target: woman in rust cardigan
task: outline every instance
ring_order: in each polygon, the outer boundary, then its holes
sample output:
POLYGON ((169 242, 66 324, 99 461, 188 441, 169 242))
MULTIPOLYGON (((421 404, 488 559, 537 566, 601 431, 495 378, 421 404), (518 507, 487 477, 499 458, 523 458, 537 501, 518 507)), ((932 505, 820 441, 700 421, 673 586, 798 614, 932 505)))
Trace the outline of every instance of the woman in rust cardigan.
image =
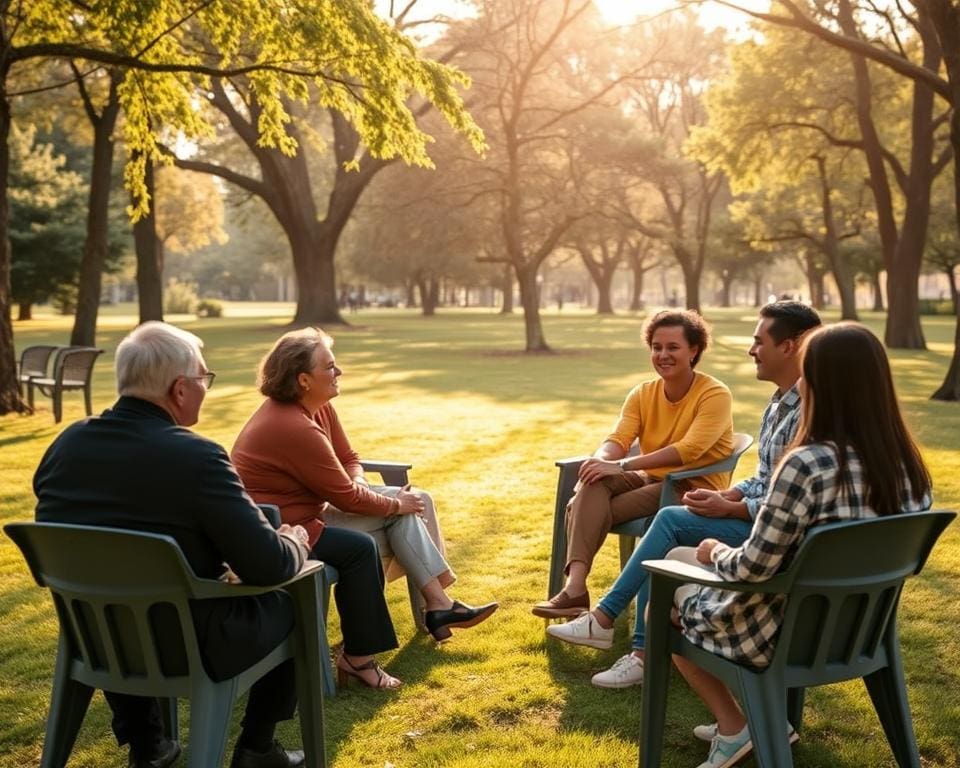
MULTIPOLYGON (((371 489, 330 401, 339 394, 339 369, 331 352, 332 339, 317 329, 303 329, 283 335, 260 364, 259 389, 267 397, 242 430, 234 446, 231 457, 250 495, 259 503, 278 504, 284 522, 295 521, 307 529, 314 555, 339 569, 336 559, 343 546, 339 539, 345 534, 388 549, 421 591, 426 603, 425 624, 436 640, 449 639, 451 627, 470 627, 488 618, 498 606, 495 602, 474 609, 448 597, 444 589, 454 582, 454 576, 422 519, 429 497, 408 487, 371 489)), ((342 620, 346 611, 364 611, 372 596, 362 595, 351 606, 337 597, 342 620)), ((378 560, 377 574, 381 587, 375 604, 382 603, 383 573, 378 560)), ((349 658, 339 663, 345 674, 353 674, 349 658)))

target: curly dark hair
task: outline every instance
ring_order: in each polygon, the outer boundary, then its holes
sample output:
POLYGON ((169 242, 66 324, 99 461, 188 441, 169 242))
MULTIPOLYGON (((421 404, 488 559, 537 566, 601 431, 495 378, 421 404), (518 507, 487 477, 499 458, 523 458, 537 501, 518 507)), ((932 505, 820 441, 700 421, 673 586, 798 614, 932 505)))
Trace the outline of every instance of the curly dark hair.
POLYGON ((333 340, 319 328, 306 328, 285 333, 273 346, 260 363, 257 382, 260 392, 264 395, 280 402, 297 402, 302 395, 297 378, 300 373, 308 372, 313 368, 316 351, 319 346, 333 347, 333 340))
POLYGON ((691 310, 662 310, 649 318, 646 322, 644 328, 644 338, 648 347, 652 347, 652 338, 656 330, 662 327, 682 327, 685 339, 690 346, 697 348, 697 352, 691 362, 692 367, 696 366, 709 344, 711 332, 710 327, 697 311, 691 310))

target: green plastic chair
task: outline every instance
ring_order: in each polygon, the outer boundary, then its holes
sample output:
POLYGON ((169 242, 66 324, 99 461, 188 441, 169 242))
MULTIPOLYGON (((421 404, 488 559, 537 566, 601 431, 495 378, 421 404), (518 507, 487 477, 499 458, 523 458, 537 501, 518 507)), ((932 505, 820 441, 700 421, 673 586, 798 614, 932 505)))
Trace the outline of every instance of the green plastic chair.
POLYGON ((672 560, 646 560, 643 565, 651 572, 650 611, 647 624, 645 676, 642 692, 639 767, 654 768, 660 765, 672 653, 681 655, 722 680, 739 699, 747 718, 759 768, 791 768, 793 763, 788 736, 788 722, 801 731, 805 688, 863 678, 899 767, 921 768, 907 697, 896 622, 897 607, 905 579, 920 572, 937 539, 957 514, 949 511, 933 511, 822 525, 811 528, 788 569, 763 583, 729 582, 692 565, 672 560), (785 613, 772 663, 760 672, 719 657, 687 641, 669 620, 675 588, 685 583, 718 586, 741 592, 788 594, 785 613))
MULTIPOLYGON (((558 593, 563 586, 567 544, 565 519, 567 506, 577 481, 580 466, 589 457, 576 457, 556 461, 559 472, 554 514, 551 559, 548 581, 547 599, 558 593)), ((680 503, 673 483, 682 480, 735 470, 740 457, 753 444, 753 437, 743 433, 735 433, 733 450, 730 456, 712 464, 694 469, 677 471, 665 475, 659 503, 660 508, 680 503)), ((625 522, 612 528, 611 533, 619 534, 620 569, 625 568, 636 546, 636 540, 644 535, 654 516, 625 522)), ((628 455, 635 456, 639 453, 635 442, 628 455)))
POLYGON ((187 768, 215 768, 222 765, 234 701, 263 675, 287 659, 295 657, 300 726, 307 767, 325 767, 321 651, 324 634, 320 608, 324 564, 311 560, 292 580, 268 587, 253 587, 197 578, 172 537, 123 529, 47 523, 11 523, 3 529, 20 548, 38 585, 50 589, 61 626, 50 707, 40 767, 61 768, 66 765, 94 689, 166 699, 165 717, 170 735, 177 738, 176 698, 190 698, 190 737, 187 768), (294 601, 296 620, 292 635, 257 663, 229 680, 214 682, 203 667, 189 600, 258 595, 278 589, 285 589, 294 601), (166 640, 177 621, 183 637, 178 649, 160 651, 154 631, 162 621, 166 640))

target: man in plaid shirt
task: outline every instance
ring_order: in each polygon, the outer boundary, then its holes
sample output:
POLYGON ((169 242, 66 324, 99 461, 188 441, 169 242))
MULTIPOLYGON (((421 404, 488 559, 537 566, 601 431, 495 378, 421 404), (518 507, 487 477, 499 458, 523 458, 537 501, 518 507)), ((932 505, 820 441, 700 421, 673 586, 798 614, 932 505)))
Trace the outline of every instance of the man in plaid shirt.
POLYGON ((645 640, 644 609, 648 598, 649 574, 641 565, 643 560, 662 558, 674 547, 697 544, 705 538, 714 538, 733 545, 743 542, 749 534, 761 502, 766 495, 772 473, 795 433, 800 414, 800 398, 796 385, 800 375, 800 338, 809 330, 821 324, 817 311, 799 302, 779 300, 762 308, 749 353, 756 363, 758 379, 775 383, 777 388, 763 414, 759 436, 759 461, 755 475, 726 491, 697 489, 684 494, 682 505, 663 508, 657 514, 626 567, 595 610, 567 623, 547 627, 548 634, 569 642, 603 649, 612 647, 613 621, 636 596, 638 605, 632 653, 622 657, 609 669, 594 675, 593 683, 601 687, 621 688, 642 683, 645 640))

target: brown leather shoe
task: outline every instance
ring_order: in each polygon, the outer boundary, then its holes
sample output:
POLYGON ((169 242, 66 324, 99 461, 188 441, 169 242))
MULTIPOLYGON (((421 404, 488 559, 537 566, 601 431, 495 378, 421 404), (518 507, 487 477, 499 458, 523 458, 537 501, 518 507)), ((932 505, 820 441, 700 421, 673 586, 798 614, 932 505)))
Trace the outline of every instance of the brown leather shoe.
POLYGON ((575 617, 590 609, 589 591, 587 591, 578 596, 572 597, 564 590, 548 600, 536 603, 531 610, 534 615, 545 618, 554 618, 575 617))

